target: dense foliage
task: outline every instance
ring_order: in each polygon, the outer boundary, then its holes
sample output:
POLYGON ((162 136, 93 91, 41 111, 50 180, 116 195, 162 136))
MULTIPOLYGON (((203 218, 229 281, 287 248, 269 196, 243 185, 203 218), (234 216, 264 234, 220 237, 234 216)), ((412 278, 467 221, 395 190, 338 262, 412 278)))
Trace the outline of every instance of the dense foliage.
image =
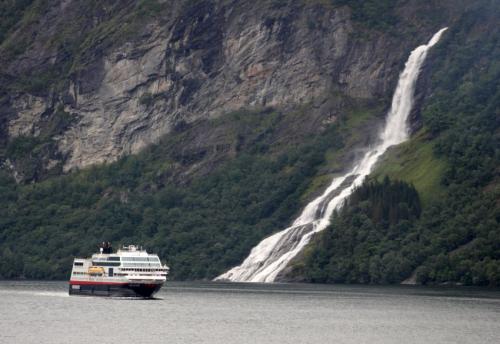
MULTIPOLYGON (((18 185, 5 175, 0 175, 0 277, 7 278, 23 276, 27 278, 66 278, 73 256, 90 254, 96 250, 98 242, 105 240, 114 242, 115 247, 122 243, 139 243, 156 252, 171 266, 174 279, 194 279, 211 278, 238 263, 261 238, 278 228, 284 227, 303 204, 300 199, 322 161, 325 153, 339 138, 335 126, 299 145, 289 145, 282 151, 274 152, 265 144, 272 136, 273 127, 280 119, 275 113, 263 112, 231 115, 229 119, 218 119, 212 122, 214 126, 230 123, 241 146, 236 158, 223 164, 206 176, 194 178, 187 184, 165 183, 165 177, 173 167, 189 158, 172 148, 171 142, 182 142, 185 132, 181 131, 141 154, 127 157, 114 164, 89 169, 63 177, 52 178, 36 184, 18 185)), ((11 146, 12 154, 22 156, 34 145, 39 143, 23 139, 11 146)))
MULTIPOLYGON (((453 282, 478 285, 500 285, 500 212, 498 201, 500 195, 498 169, 500 165, 500 91, 497 84, 500 79, 500 43, 498 30, 485 26, 483 32, 470 39, 470 27, 482 21, 487 22, 486 16, 495 15, 484 11, 469 12, 447 35, 443 42, 432 55, 435 72, 431 83, 433 94, 423 112, 424 127, 431 133, 436 157, 447 162, 441 181, 446 193, 425 206, 420 218, 401 219, 397 217, 387 227, 387 218, 382 215, 388 213, 376 209, 376 196, 368 192, 370 188, 390 190, 391 184, 367 185, 356 192, 369 195, 355 198, 333 220, 331 227, 316 238, 313 246, 308 248, 303 263, 296 263, 295 274, 302 275, 305 280, 325 282, 392 283, 400 282, 411 275, 422 283, 440 283, 453 282)), ((388 199, 379 205, 379 209, 389 209, 394 207, 393 199, 388 199)))
POLYGON ((335 215, 331 226, 321 237, 314 249, 306 253, 307 258, 301 272, 310 282, 335 283, 392 283, 400 281, 401 277, 411 273, 411 264, 401 252, 394 253, 402 248, 401 242, 395 239, 407 233, 411 226, 411 222, 419 218, 420 212, 420 202, 418 194, 414 188, 406 183, 397 181, 392 182, 387 177, 382 183, 374 182, 367 183, 356 189, 340 214, 335 215))
MULTIPOLYGON (((0 147, 0 158, 14 162, 26 179, 41 182, 30 184, 18 184, 4 170, 0 176, 0 278, 66 278, 73 256, 93 253, 101 240, 111 241, 117 246, 122 243, 139 243, 156 252, 171 265, 174 279, 210 278, 241 261, 253 245, 270 233, 286 226, 313 193, 319 167, 325 163, 325 152, 339 145, 341 134, 354 136, 355 128, 340 133, 335 124, 316 137, 302 138, 274 150, 275 141, 291 139, 275 128, 283 118, 272 112, 235 114, 209 122, 230 137, 229 144, 235 153, 203 174, 174 179, 179 164, 188 172, 207 151, 185 154, 173 143, 191 139, 182 124, 168 139, 138 155, 126 157, 115 163, 91 168, 65 176, 40 175, 42 162, 56 152, 52 138, 66 129, 74 119, 57 107, 54 114, 44 122, 37 137, 19 136, 0 147)), ((397 283, 411 276, 423 283, 455 282, 478 285, 500 285, 499 128, 500 33, 496 27, 499 5, 495 2, 479 1, 470 4, 468 12, 452 25, 428 57, 433 77, 428 86, 422 109, 423 130, 428 164, 440 163, 433 171, 433 182, 417 192, 418 186, 395 180, 372 181, 359 188, 341 211, 333 217, 331 226, 315 239, 299 261, 294 262, 295 274, 308 281, 346 283, 397 283), (440 196, 428 197, 438 182, 440 196), (480 7, 489 2, 487 11, 480 7)), ((108 1, 75 2, 73 25, 57 28, 48 45, 61 53, 54 65, 0 84, 0 94, 4 88, 43 94, 66 88, 70 75, 91 72, 94 51, 102 52, 139 35, 145 19, 172 8, 167 3, 154 0, 131 2, 108 1)), ((0 3, 0 42, 6 59, 21 53, 34 44, 36 37, 30 30, 17 32, 16 39, 5 39, 21 20, 36 21, 48 8, 43 1, 15 0, 0 3)), ((329 6, 349 6, 355 23, 368 30, 393 30, 397 21, 394 9, 397 0, 313 0, 329 6)), ((139 101, 146 106, 153 102, 151 94, 145 94, 139 101)), ((328 161, 331 167, 340 161, 328 161)), ((398 178, 405 180, 404 170, 398 178)), ((287 1, 275 1, 285 6, 287 1)))
POLYGON ((489 13, 480 9, 469 12, 451 32, 450 39, 440 49, 438 53, 448 52, 449 57, 438 62, 437 68, 439 72, 433 77, 433 86, 436 91, 424 113, 424 121, 435 137, 436 145, 435 154, 450 164, 441 181, 449 191, 444 199, 428 211, 434 213, 427 218, 433 224, 425 227, 435 230, 433 250, 426 261, 419 267, 418 278, 423 282, 435 282, 456 281, 467 284, 500 284, 500 212, 498 201, 500 194, 499 186, 500 146, 500 90, 498 86, 500 78, 500 34, 495 28, 486 26, 474 40, 466 37, 476 22, 487 22, 489 16, 497 16, 500 6, 496 3, 489 13))

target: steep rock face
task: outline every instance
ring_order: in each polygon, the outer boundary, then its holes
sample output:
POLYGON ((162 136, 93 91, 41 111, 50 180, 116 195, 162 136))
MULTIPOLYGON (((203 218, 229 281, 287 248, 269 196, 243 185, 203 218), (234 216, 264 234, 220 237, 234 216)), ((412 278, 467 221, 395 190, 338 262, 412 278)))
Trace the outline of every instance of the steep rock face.
POLYGON ((12 100, 11 106, 16 115, 14 118, 9 121, 8 129, 10 137, 25 136, 39 136, 37 124, 41 121, 42 116, 50 107, 45 98, 35 96, 28 94, 22 94, 12 100))
MULTIPOLYGON (((21 135, 39 136, 41 121, 61 106, 74 119, 64 132, 51 138, 56 141, 64 171, 99 163, 112 161, 124 154, 134 153, 168 133, 179 123, 215 116, 242 108, 269 107, 290 109, 309 104, 311 112, 328 119, 341 113, 341 101, 346 98, 378 102, 388 99, 408 51, 416 43, 393 33, 355 29, 348 6, 326 6, 292 1, 285 6, 279 2, 249 2, 199 1, 192 3, 163 3, 163 12, 147 21, 133 37, 119 44, 108 43, 79 53, 84 67, 60 77, 63 81, 59 89, 50 84, 47 90, 35 92, 9 88, 3 93, 9 102, 0 116, 6 118, 9 140, 21 135), (342 95, 332 101, 332 94, 342 95)), ((57 34, 47 22, 54 18, 60 26, 77 15, 82 5, 67 1, 52 1, 48 11, 35 23, 19 28, 12 36, 22 36, 23 30, 41 31, 36 41, 2 69, 2 79, 15 78, 16 74, 54 68, 65 61, 64 52, 46 43, 57 34)), ((93 15, 80 25, 82 32, 93 32, 99 24, 114 19, 104 8, 93 11, 93 15)), ((415 13, 422 10, 417 4, 410 3, 402 12, 413 20, 419 20, 415 13)), ((435 27, 415 27, 415 41, 427 36, 435 27)), ((118 4, 108 1, 113 8, 132 6, 129 2, 118 4)), ((99 42, 113 39, 111 35, 102 35, 99 42)), ((2 54, 8 54, 4 43, 2 54)))

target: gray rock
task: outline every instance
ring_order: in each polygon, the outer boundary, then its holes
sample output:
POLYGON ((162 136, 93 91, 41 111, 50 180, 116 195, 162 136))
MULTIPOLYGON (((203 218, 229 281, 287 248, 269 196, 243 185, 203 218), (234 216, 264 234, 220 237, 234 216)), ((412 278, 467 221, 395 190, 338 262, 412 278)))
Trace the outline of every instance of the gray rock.
MULTIPOLYGON (((355 29, 348 7, 326 7, 295 2, 281 8, 265 2, 246 2, 227 4, 223 1, 201 1, 187 6, 175 5, 172 11, 175 15, 148 22, 137 37, 117 46, 110 44, 111 48, 85 52, 90 56, 82 68, 68 80, 64 80, 64 90, 54 94, 36 95, 21 91, 11 95, 14 114, 8 121, 8 134, 10 138, 20 135, 36 135, 42 115, 61 105, 78 120, 61 135, 53 138, 64 160, 64 172, 94 164, 113 161, 125 154, 135 153, 167 134, 180 122, 190 123, 202 118, 210 118, 239 109, 271 106, 282 109, 292 109, 308 104, 328 104, 328 108, 313 105, 311 112, 320 111, 325 123, 333 121, 342 109, 342 99, 349 98, 362 101, 378 101, 389 98, 404 60, 414 43, 392 34, 378 31, 371 32, 355 29)), ((38 42, 4 69, 3 73, 24 73, 58 61, 59 52, 44 44, 54 29, 46 29, 38 42)), ((71 10, 70 1, 62 1, 43 16, 41 24, 52 20, 65 21, 56 14, 71 10)), ((422 35, 432 32, 431 28, 421 30, 422 35)))

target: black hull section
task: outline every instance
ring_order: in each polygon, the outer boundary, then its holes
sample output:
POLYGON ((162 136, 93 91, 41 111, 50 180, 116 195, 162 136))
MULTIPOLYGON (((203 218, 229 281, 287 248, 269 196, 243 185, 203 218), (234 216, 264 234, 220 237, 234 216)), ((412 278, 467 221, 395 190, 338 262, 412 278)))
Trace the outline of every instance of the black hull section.
POLYGON ((162 284, 128 284, 118 285, 96 284, 85 284, 81 285, 75 284, 69 284, 69 294, 72 295, 95 296, 118 297, 128 297, 151 298, 162 286, 162 284))

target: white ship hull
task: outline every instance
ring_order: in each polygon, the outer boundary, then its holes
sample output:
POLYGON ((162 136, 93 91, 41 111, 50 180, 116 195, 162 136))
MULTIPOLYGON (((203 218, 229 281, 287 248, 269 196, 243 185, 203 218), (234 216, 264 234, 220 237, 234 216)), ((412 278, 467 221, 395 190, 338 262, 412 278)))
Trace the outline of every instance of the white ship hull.
POLYGON ((127 246, 115 253, 110 252, 106 253, 94 254, 91 258, 85 259, 77 258, 74 260, 72 273, 69 283, 69 295, 76 295, 103 296, 138 297, 149 298, 159 291, 165 282, 169 269, 166 265, 162 265, 157 255, 149 254, 145 251, 137 249, 135 246, 127 246))

